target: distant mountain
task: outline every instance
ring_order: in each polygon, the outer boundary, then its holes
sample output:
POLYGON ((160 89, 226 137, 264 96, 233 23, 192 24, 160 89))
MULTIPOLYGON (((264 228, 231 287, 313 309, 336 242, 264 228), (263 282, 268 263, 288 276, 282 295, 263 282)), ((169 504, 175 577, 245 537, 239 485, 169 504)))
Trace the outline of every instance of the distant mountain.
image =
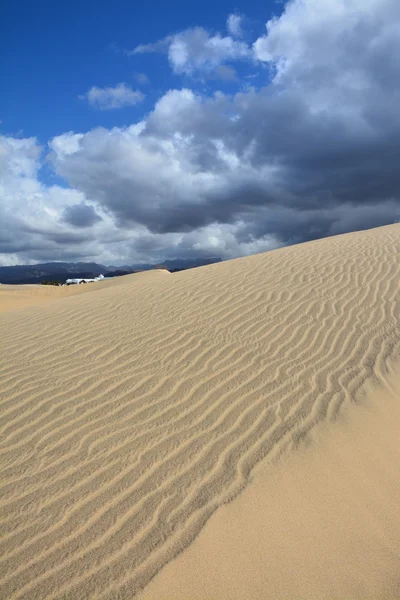
POLYGON ((0 267, 0 283, 16 284, 33 283, 40 283, 48 279, 63 281, 70 277, 91 278, 105 273, 107 269, 105 266, 94 263, 74 263, 53 262, 33 265, 23 265, 0 267))
POLYGON ((193 268, 222 261, 221 257, 208 259, 196 258, 194 259, 185 259, 167 260, 163 263, 159 263, 156 265, 146 263, 144 264, 124 265, 120 267, 110 266, 106 266, 95 263, 89 263, 79 262, 75 263, 59 262, 52 262, 33 265, 21 265, 0 267, 0 283, 7 284, 37 284, 47 280, 54 280, 62 282, 69 278, 94 278, 101 274, 107 277, 119 276, 150 269, 162 266, 172 272, 193 268))

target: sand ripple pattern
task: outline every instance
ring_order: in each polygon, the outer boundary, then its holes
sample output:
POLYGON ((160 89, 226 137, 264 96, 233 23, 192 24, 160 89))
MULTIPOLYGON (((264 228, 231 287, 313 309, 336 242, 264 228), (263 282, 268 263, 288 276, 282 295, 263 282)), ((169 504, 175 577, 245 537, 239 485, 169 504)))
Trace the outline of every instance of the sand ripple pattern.
POLYGON ((189 545, 218 506, 234 498, 246 484, 256 463, 267 457, 272 460, 301 441, 320 420, 335 418, 344 402, 350 402, 366 379, 384 377, 388 359, 400 356, 400 226, 396 225, 360 233, 345 235, 171 275, 159 272, 142 279, 132 276, 117 285, 0 315, 1 346, 0 357, 0 442, 1 490, 0 597, 10 599, 127 599, 135 596, 168 561, 189 545))

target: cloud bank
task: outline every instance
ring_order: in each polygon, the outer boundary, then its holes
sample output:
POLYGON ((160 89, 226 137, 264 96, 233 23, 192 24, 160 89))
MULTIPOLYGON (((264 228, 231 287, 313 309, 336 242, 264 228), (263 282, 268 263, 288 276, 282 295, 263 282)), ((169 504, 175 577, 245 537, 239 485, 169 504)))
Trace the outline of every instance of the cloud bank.
POLYGON ((282 15, 267 22, 265 32, 250 45, 233 37, 233 25, 228 25, 230 35, 210 34, 199 26, 135 50, 135 55, 161 50, 166 53, 172 70, 179 74, 210 73, 220 66, 233 67, 241 61, 248 61, 259 72, 259 87, 239 88, 231 95, 217 91, 209 97, 187 87, 166 91, 144 119, 127 127, 63 133, 48 142, 47 156, 34 139, 0 138, 1 179, 0 254, 3 264, 15 261, 76 258, 119 264, 185 256, 218 256, 228 258, 334 234, 391 223, 400 219, 400 176, 398 166, 400 131, 400 4, 393 0, 295 0, 286 4, 282 15), (44 159, 69 187, 49 186, 40 183, 40 169, 44 159))

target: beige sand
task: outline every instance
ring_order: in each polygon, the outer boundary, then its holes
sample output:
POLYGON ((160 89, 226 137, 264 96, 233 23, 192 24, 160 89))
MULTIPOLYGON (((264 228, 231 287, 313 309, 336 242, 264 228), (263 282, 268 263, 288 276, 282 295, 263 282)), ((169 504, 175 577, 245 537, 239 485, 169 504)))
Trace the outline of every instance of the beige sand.
MULTIPOLYGON (((300 445, 316 427, 336 427, 335 419, 367 382, 387 381, 387 364, 400 359, 399 313, 400 225, 337 237, 171 275, 158 272, 130 276, 102 288, 105 282, 79 287, 92 290, 0 314, 1 352, 0 358, 1 418, 0 435, 1 487, 0 598, 132 598, 172 559, 187 548, 176 564, 198 546, 201 537, 187 549, 218 508, 235 497, 245 487, 256 464, 270 470, 273 460, 286 458, 285 452, 300 445)), ((393 583, 378 570, 374 589, 387 593, 393 583)), ((301 591, 302 582, 294 576, 294 587, 301 591)), ((287 570, 275 561, 278 574, 287 570)), ((295 537, 297 519, 292 519, 295 537)), ((202 580, 193 592, 201 591, 202 580)))
POLYGON ((262 463, 256 470, 252 483, 235 501, 220 508, 211 518, 190 548, 165 567, 139 596, 140 600, 242 600, 248 598, 255 600, 298 600, 389 599, 400 598, 400 378, 397 374, 393 387, 373 390, 363 405, 346 409, 337 423, 317 428, 311 434, 308 446, 290 455, 272 468, 262 463))
POLYGON ((112 286, 119 285, 124 285, 135 277, 135 282, 140 281, 144 278, 153 277, 154 272, 170 274, 167 270, 155 269, 151 271, 142 272, 131 275, 123 276, 113 279, 106 279, 102 281, 85 284, 65 286, 46 286, 34 284, 16 285, 0 284, 0 312, 7 312, 28 306, 38 305, 50 302, 58 299, 92 292, 112 286))

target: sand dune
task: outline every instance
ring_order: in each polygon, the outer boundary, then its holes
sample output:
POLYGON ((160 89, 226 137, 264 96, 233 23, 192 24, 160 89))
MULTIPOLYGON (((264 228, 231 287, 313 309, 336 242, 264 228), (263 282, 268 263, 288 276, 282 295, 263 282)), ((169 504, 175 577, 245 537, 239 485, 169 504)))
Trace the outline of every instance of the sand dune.
POLYGON ((189 549, 167 565, 139 595, 140 600, 244 600, 288 600, 391 600, 400 598, 400 442, 400 378, 397 373, 390 384, 371 390, 367 398, 361 396, 359 405, 346 407, 337 422, 315 428, 309 436, 307 445, 288 455, 272 467, 261 463, 255 470, 251 483, 239 498, 216 511, 189 549))
POLYGON ((56 297, 53 301, 0 314, 1 347, 0 361, 1 413, 0 443, 1 485, 0 598, 132 598, 172 559, 189 546, 216 510, 243 491, 256 465, 267 466, 301 443, 322 423, 331 423, 368 382, 387 381, 387 362, 400 360, 399 295, 400 225, 392 226, 318 241, 174 274, 154 272, 83 286, 85 292, 56 297))
POLYGON ((153 270, 120 277, 97 282, 93 282, 89 284, 64 286, 46 286, 34 284, 16 285, 0 284, 0 312, 7 312, 28 306, 38 305, 53 301, 58 299, 92 292, 112 286, 127 284, 134 276, 136 284, 140 281, 149 277, 154 277, 154 273, 169 274, 168 270, 154 269, 153 270))

